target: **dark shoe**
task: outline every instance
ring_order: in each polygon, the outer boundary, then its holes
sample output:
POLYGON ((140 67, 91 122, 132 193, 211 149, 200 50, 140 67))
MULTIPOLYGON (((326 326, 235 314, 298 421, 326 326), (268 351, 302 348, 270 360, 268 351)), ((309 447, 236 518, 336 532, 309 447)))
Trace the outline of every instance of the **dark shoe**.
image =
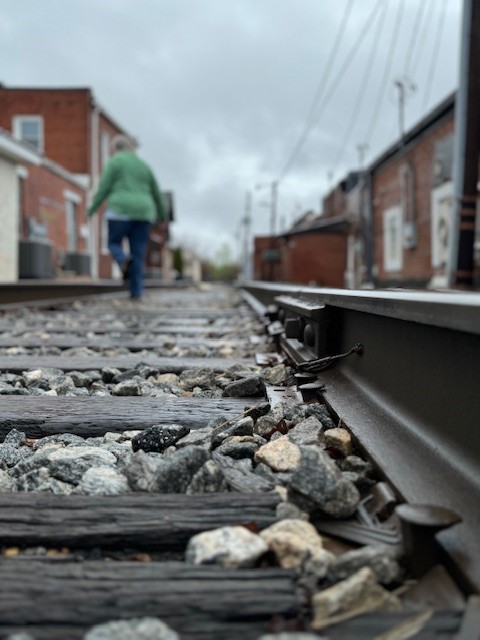
POLYGON ((123 276, 123 280, 126 281, 130 279, 130 273, 133 260, 132 258, 131 258, 127 260, 121 265, 121 269, 123 276))

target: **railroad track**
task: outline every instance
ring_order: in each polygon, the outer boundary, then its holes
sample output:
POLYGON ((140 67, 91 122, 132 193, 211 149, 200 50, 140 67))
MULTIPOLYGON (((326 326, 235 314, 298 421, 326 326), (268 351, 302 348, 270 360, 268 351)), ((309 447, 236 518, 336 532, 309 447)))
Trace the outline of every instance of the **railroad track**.
POLYGON ((227 288, 151 290, 138 305, 113 292, 67 303, 44 291, 45 302, 6 308, 0 318, 0 589, 0 639, 22 631, 37 639, 96 638, 95 625, 110 624, 109 638, 169 637, 162 624, 183 640, 285 638, 317 637, 342 638, 479 638, 478 500, 478 460, 474 433, 451 431, 453 404, 457 425, 480 415, 472 381, 479 355, 478 302, 457 297, 456 312, 446 299, 433 304, 395 294, 349 298, 347 294, 251 284, 242 293, 227 288))

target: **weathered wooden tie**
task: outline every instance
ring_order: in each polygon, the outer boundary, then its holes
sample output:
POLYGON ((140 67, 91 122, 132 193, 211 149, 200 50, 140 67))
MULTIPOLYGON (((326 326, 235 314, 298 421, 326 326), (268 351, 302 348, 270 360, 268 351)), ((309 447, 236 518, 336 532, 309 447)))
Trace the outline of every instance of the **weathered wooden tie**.
POLYGON ((28 438, 38 438, 67 432, 84 437, 94 437, 103 435, 108 432, 122 432, 126 430, 144 429, 159 423, 179 423, 192 429, 204 428, 212 418, 221 417, 234 419, 242 417, 245 407, 259 403, 259 398, 224 398, 220 399, 198 398, 179 398, 117 397, 81 397, 9 396, 0 398, 0 442, 10 430, 15 428, 26 433, 28 438))
POLYGON ((121 347, 134 351, 146 349, 154 349, 162 347, 166 342, 173 343, 178 346, 204 346, 209 348, 224 347, 229 346, 233 348, 244 348, 251 346, 248 340, 244 340, 201 338, 146 338, 135 338, 135 334, 126 333, 115 338, 102 336, 94 337, 89 336, 60 334, 61 335, 52 335, 47 338, 33 337, 22 337, 0 338, 0 348, 17 347, 31 348, 48 347, 56 347, 63 349, 82 347, 97 349, 113 349, 121 347))
POLYGON ((114 357, 98 355, 92 356, 49 356, 39 355, 25 356, 0 356, 0 371, 7 371, 15 373, 33 369, 56 368, 65 371, 84 371, 111 367, 126 370, 132 369, 141 363, 149 365, 155 368, 161 373, 180 373, 185 370, 200 367, 208 367, 217 372, 222 372, 231 367, 238 364, 252 364, 251 359, 194 358, 161 357, 152 355, 141 356, 135 355, 118 356, 114 357))
POLYGON ((182 550, 192 536, 200 532, 224 526, 251 524, 260 530, 276 521, 275 511, 280 499, 276 492, 258 494, 215 493, 194 495, 178 494, 144 494, 137 493, 114 496, 84 496, 80 495, 62 496, 43 493, 0 493, 0 546, 18 546, 24 548, 29 546, 64 547, 71 549, 100 547, 105 549, 182 550))
POLYGON ((271 619, 276 616, 289 618, 297 616, 301 606, 294 572, 280 569, 255 569, 229 570, 214 566, 199 567, 177 562, 155 563, 86 561, 82 563, 19 558, 0 561, 0 636, 14 629, 21 629, 34 634, 38 640, 57 640, 83 637, 81 632, 95 624, 118 619, 138 618, 146 616, 158 617, 178 632, 183 640, 256 640, 261 633, 268 630, 271 619))

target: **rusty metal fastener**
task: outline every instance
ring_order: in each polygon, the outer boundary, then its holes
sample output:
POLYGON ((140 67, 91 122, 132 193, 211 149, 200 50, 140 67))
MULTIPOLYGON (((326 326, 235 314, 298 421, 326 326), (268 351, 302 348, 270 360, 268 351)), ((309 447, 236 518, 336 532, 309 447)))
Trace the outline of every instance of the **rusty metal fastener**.
POLYGON ((435 538, 435 534, 462 521, 460 516, 450 509, 431 505, 403 504, 395 507, 395 513, 400 520, 403 538, 404 549, 409 569, 415 578, 420 578, 432 567, 438 562, 438 546, 435 538))
POLYGON ((302 385, 307 384, 305 383, 313 382, 317 380, 317 376, 315 374, 311 374, 307 372, 304 372, 300 373, 295 373, 294 376, 295 382, 298 388, 302 385))
POLYGON ((298 386, 298 390, 301 392, 304 402, 308 402, 308 401, 317 399, 317 394, 325 389, 325 384, 324 384, 317 380, 317 381, 302 384, 298 386))

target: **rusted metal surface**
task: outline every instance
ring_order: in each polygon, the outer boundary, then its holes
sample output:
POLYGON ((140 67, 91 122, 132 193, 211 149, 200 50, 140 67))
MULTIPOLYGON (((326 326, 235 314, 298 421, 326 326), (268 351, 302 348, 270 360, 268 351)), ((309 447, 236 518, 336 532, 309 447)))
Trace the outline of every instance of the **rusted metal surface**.
MULTIPOLYGON (((475 431, 480 418, 480 395, 478 391, 480 352, 480 296, 476 294, 325 290, 254 283, 246 288, 264 304, 280 303, 285 296, 289 297, 286 312, 291 318, 296 309, 292 298, 299 298, 297 313, 300 317, 308 305, 326 305, 322 324, 326 327, 326 356, 334 356, 346 352, 359 342, 363 345, 363 353, 346 358, 319 372, 315 378, 326 387, 319 395, 353 433, 358 443, 379 467, 404 501, 455 510, 463 521, 436 535, 447 560, 467 589, 480 592, 480 540, 479 536, 480 470, 480 441, 475 431)), ((319 356, 304 340, 286 339, 285 334, 279 338, 288 356, 298 365, 319 356)))

